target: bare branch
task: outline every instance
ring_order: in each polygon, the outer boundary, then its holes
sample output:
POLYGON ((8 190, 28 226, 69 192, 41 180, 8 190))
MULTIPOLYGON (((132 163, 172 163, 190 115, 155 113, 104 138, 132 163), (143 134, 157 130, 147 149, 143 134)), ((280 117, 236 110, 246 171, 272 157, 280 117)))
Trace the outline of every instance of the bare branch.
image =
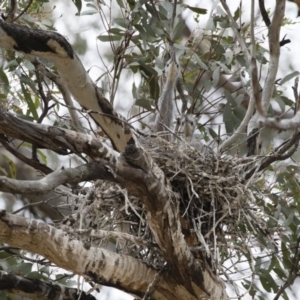
POLYGON ((300 112, 298 111, 294 117, 290 119, 269 118, 267 117, 260 117, 259 121, 259 125, 269 127, 280 130, 287 130, 296 129, 300 127, 300 112))
POLYGON ((279 45, 280 40, 279 38, 280 34, 280 30, 285 10, 285 6, 286 0, 277 0, 276 3, 275 9, 271 24, 270 23, 269 30, 268 39, 269 43, 270 59, 267 75, 264 85, 262 96, 262 104, 266 112, 270 104, 271 99, 277 74, 279 61, 280 51, 280 43, 279 45))
POLYGON ((74 168, 68 168, 59 170, 49 174, 39 180, 18 180, 2 176, 0 176, 0 191, 4 192, 8 192, 14 194, 45 194, 51 191, 60 185, 66 184, 68 183, 74 185, 79 183, 83 181, 87 181, 106 178, 109 180, 113 181, 113 177, 109 171, 101 164, 97 162, 94 162, 74 168))

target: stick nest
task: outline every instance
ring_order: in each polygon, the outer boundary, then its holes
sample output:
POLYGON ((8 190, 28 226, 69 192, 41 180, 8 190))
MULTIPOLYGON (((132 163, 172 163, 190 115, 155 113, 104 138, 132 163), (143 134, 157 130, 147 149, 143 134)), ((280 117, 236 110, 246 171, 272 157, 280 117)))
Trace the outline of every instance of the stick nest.
MULTIPOLYGON (((212 258, 219 248, 226 258, 226 253, 232 244, 240 244, 254 232, 251 224, 255 223, 255 227, 264 228, 264 223, 252 213, 255 205, 251 191, 246 187, 244 178, 246 158, 205 153, 200 153, 189 145, 183 142, 177 143, 169 143, 157 137, 149 137, 142 140, 143 145, 155 162, 163 171, 169 184, 173 198, 179 202, 179 218, 184 236, 194 255, 198 257, 212 258)), ((165 263, 162 253, 156 244, 151 231, 147 223, 147 212, 143 204, 138 198, 128 195, 127 190, 117 184, 99 180, 92 188, 88 188, 74 203, 75 211, 73 215, 66 218, 64 223, 70 225, 75 228, 72 233, 78 238, 85 241, 87 246, 101 246, 121 253, 130 255, 156 267, 163 267, 165 263)))

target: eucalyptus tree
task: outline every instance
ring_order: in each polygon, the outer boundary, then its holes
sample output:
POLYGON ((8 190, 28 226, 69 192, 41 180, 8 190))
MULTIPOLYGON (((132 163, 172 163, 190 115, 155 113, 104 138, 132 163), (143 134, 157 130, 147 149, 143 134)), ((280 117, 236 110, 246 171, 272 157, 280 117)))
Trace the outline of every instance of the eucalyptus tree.
POLYGON ((90 14, 97 14, 107 32, 98 35, 99 42, 111 45, 107 71, 97 79, 92 78, 71 44, 49 24, 51 19, 40 0, 21 4, 11 1, 2 5, 5 10, 0 21, 0 44, 3 59, 0 72, 1 82, 0 139, 3 151, 3 166, 0 187, 7 209, 0 212, 0 282, 1 298, 19 295, 32 299, 95 299, 100 285, 114 287, 131 294, 138 299, 226 299, 233 294, 241 299, 245 294, 263 299, 269 294, 288 299, 287 288, 292 287, 298 272, 299 257, 298 210, 299 195, 297 150, 299 138, 299 102, 298 79, 293 83, 294 99, 289 99, 277 86, 289 83, 299 72, 288 73, 279 83, 277 76, 281 47, 290 41, 280 38, 280 27, 290 21, 284 19, 285 1, 277 0, 270 16, 264 6, 264 1, 260 1, 260 11, 267 33, 267 50, 262 39, 255 36, 256 21, 254 1, 249 12, 250 24, 241 23, 243 7, 229 8, 224 0, 212 8, 205 28, 189 31, 182 13, 189 10, 197 21, 209 13, 205 9, 169 1, 115 1, 118 12, 106 2, 74 1, 78 17, 90 14), (115 102, 124 85, 128 87, 130 73, 139 75, 121 98, 134 104, 127 119, 115 109, 115 102), (276 148, 270 139, 262 145, 266 128, 289 130, 290 136, 276 148), (273 98, 284 111, 294 109, 294 115, 284 119, 275 115, 270 105, 273 98), (74 284, 74 275, 91 285, 90 291, 84 293, 80 284, 74 284), (19 174, 25 165, 39 174, 34 179, 28 170, 22 179, 19 174), (25 202, 15 211, 13 203, 17 198, 25 202), (161 131, 166 131, 170 139, 162 139, 161 131), (57 167, 59 161, 68 167, 57 167), (163 71, 170 58, 170 67, 163 71), (169 105, 161 105, 166 98, 169 105), (267 74, 261 78, 261 70, 267 74))

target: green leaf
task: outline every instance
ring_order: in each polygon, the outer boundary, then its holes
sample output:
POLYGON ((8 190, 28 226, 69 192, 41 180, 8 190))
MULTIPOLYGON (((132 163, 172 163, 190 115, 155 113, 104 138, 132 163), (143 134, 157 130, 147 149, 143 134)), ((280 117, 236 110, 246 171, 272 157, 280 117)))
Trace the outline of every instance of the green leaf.
POLYGON ((25 87, 23 83, 21 83, 21 87, 22 89, 23 95, 28 106, 27 116, 31 115, 28 113, 31 112, 31 114, 36 122, 38 119, 38 115, 37 110, 31 97, 31 95, 25 87))
POLYGON ((5 73, 1 68, 0 70, 0 84, 1 82, 0 86, 3 86, 3 89, 5 96, 8 94, 10 86, 8 79, 5 73))
POLYGON ((16 178, 16 166, 14 162, 7 156, 3 154, 2 157, 8 164, 9 166, 10 174, 11 178, 16 178))
POLYGON ((173 31, 173 35, 174 35, 173 37, 174 41, 179 40, 177 39, 182 39, 183 37, 182 33, 184 29, 186 26, 186 25, 185 21, 181 20, 180 20, 175 27, 173 31))
POLYGON ((229 50, 225 50, 227 51, 224 53, 225 60, 227 65, 230 65, 232 63, 233 57, 233 51, 229 50))
POLYGON ((182 7, 189 9, 194 12, 200 14, 207 14, 207 9, 200 8, 187 5, 183 4, 182 7))
POLYGON ((140 72, 141 74, 145 79, 148 82, 150 90, 150 94, 151 98, 156 99, 159 97, 159 90, 160 92, 157 75, 157 71, 152 67, 144 62, 144 59, 139 59, 138 62, 140 66, 140 72))
POLYGON ((47 165, 47 156, 39 149, 38 148, 37 152, 42 162, 46 165, 47 165))
POLYGON ((110 28, 108 31, 108 33, 110 33, 114 35, 123 36, 124 36, 125 33, 124 30, 122 30, 118 28, 110 28))
POLYGON ((6 170, 2 167, 0 167, 0 173, 5 174, 3 175, 8 176, 8 174, 6 170))
POLYGON ((234 127, 233 117, 232 108, 229 102, 227 102, 224 108, 223 120, 225 124, 226 131, 228 134, 232 134, 234 132, 235 126, 234 127))
POLYGON ((212 84, 215 88, 218 84, 220 79, 220 69, 219 67, 215 69, 212 76, 212 84))
POLYGON ((286 279, 286 275, 282 269, 280 268, 279 268, 276 267, 272 269, 272 271, 274 271, 281 280, 285 280, 286 279))
POLYGON ((217 138, 218 136, 218 135, 212 128, 208 127, 208 130, 213 139, 217 138))
POLYGON ((274 214, 274 218, 277 220, 278 220, 281 212, 281 206, 282 205, 278 204, 276 210, 274 214))
POLYGON ((30 272, 26 277, 32 279, 43 279, 44 277, 41 273, 37 271, 32 271, 34 272, 30 272))
POLYGON ((268 270, 262 269, 260 271, 261 275, 260 277, 261 283, 265 290, 270 293, 271 292, 273 291, 275 293, 278 291, 279 287, 268 270))
POLYGON ((240 17, 241 14, 240 7, 238 7, 235 12, 234 15, 234 20, 237 21, 240 17))
POLYGON ((132 92, 133 98, 137 98, 137 88, 135 84, 135 82, 133 82, 132 87, 132 92))
POLYGON ((56 275, 56 280, 59 284, 70 287, 74 287, 77 283, 76 281, 72 280, 67 276, 64 275, 66 274, 56 274, 55 277, 56 275))
POLYGON ((271 288, 270 288, 268 280, 265 278, 260 277, 260 281, 263 287, 266 291, 270 293, 271 292, 271 288))
POLYGON ((136 5, 135 0, 126 0, 129 5, 131 11, 132 10, 135 8, 135 3, 136 5))
POLYGON ((31 272, 33 264, 31 263, 23 262, 25 263, 22 263, 15 265, 13 269, 14 269, 13 271, 23 276, 25 276, 29 274, 31 272))
POLYGON ((141 99, 137 99, 136 103, 134 104, 145 109, 148 111, 152 111, 152 108, 151 103, 152 105, 154 101, 152 99, 144 98, 139 98, 141 99))
POLYGON ((97 37, 100 41, 105 42, 109 42, 120 41, 122 38, 121 34, 120 36, 114 35, 101 35, 97 37))
POLYGON ((163 15, 163 19, 171 19, 173 12, 173 6, 170 2, 166 1, 164 1, 160 2, 161 5, 159 6, 159 10, 163 15))
POLYGON ((281 96, 282 101, 286 104, 284 105, 286 105, 290 107, 292 107, 294 104, 294 102, 288 98, 284 96, 281 96))
POLYGON ((295 210, 292 210, 287 219, 283 222, 283 226, 288 228, 291 223, 292 223, 295 213, 296 213, 295 210))
POLYGON ((282 100, 280 96, 275 96, 274 100, 276 101, 280 108, 282 114, 285 110, 285 104, 283 100, 282 100))
POLYGON ((78 11, 77 15, 78 14, 79 16, 82 8, 82 1, 80 0, 72 0, 72 1, 75 5, 78 11))
POLYGON ((86 10, 82 12, 81 11, 80 15, 83 16, 96 14, 98 12, 95 10, 86 10))
POLYGON ((244 55, 237 55, 236 58, 238 62, 241 66, 242 67, 247 67, 247 63, 245 59, 244 55))
POLYGON ((225 71, 226 73, 230 73, 230 71, 226 65, 220 62, 217 62, 217 64, 221 67, 222 71, 225 71))
POLYGON ((122 0, 116 0, 117 4, 122 8, 125 8, 124 4, 122 0))
POLYGON ((50 267, 49 266, 45 266, 41 268, 40 267, 39 271, 44 274, 49 275, 50 273, 50 267))
POLYGON ((119 26, 127 29, 129 25, 129 23, 128 19, 120 18, 115 18, 114 21, 115 24, 119 25, 119 26))
POLYGON ((17 117, 24 120, 32 122, 34 122, 34 118, 30 116, 22 114, 17 114, 17 117))
POLYGON ((201 69, 208 70, 208 67, 207 66, 200 58, 195 52, 193 55, 193 59, 194 57, 197 63, 201 68, 201 69))
MULTIPOLYGON (((236 116, 238 120, 242 121, 244 118, 246 111, 243 107, 239 106, 236 106, 233 110, 233 114, 236 116)), ((239 126, 239 123, 238 124, 239 126)))
POLYGON ((281 85, 295 77, 299 75, 300 73, 299 71, 295 71, 291 73, 284 77, 280 82, 281 85))

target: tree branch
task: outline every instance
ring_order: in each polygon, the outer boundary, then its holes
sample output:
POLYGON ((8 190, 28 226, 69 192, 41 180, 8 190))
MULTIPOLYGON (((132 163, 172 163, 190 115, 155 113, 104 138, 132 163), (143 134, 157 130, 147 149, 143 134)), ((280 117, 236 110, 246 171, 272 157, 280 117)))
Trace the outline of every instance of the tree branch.
POLYGON ((28 158, 22 154, 20 152, 10 145, 7 139, 4 135, 0 134, 0 142, 7 151, 9 152, 17 158, 24 163, 25 163, 33 168, 42 172, 45 174, 49 174, 49 173, 53 172, 53 170, 45 165, 46 164, 43 164, 38 161, 28 158))
POLYGON ((64 286, 58 284, 46 283, 40 280, 36 279, 31 279, 15 275, 4 271, 0 271, 0 290, 4 291, 18 295, 22 297, 26 297, 35 300, 97 300, 93 295, 87 294, 83 291, 80 292, 80 298, 77 289, 73 288, 68 288, 64 286))
MULTIPOLYGON (((257 172, 261 171, 265 169, 272 163, 276 161, 284 160, 292 156, 295 152, 297 150, 300 138, 300 132, 295 132, 290 140, 289 140, 283 143, 285 144, 273 154, 263 159, 257 172), (290 149, 290 151, 286 153, 285 152, 290 149)), ((248 179, 253 175, 257 168, 257 166, 255 166, 246 174, 245 178, 248 179)))
MULTIPOLYGON (((23 217, 9 214, 2 210, 0 213, 0 242, 9 244, 41 255, 48 259, 59 267, 69 270, 79 275, 89 277, 96 283, 112 286, 137 295, 142 296, 155 274, 155 270, 148 266, 129 256, 114 253, 105 249, 92 247, 88 249, 85 248, 83 243, 70 237, 63 231, 55 228, 41 221, 27 219, 23 217)), ((168 290, 168 286, 163 278, 155 294, 157 295, 161 294, 163 289, 168 290)))
POLYGON ((80 155, 84 153, 96 160, 102 159, 108 162, 114 162, 119 155, 118 153, 109 147, 98 138, 96 138, 90 135, 52 126, 34 123, 19 119, 11 114, 0 109, 0 133, 9 137, 19 139, 36 145, 41 148, 46 148, 60 154, 67 155, 71 153, 75 153, 80 155))
POLYGON ((111 173, 102 164, 97 162, 91 163, 74 168, 63 168, 47 175, 39 180, 18 180, 10 178, 4 176, 0 176, 0 191, 4 192, 8 192, 14 194, 23 194, 21 195, 34 194, 36 195, 41 194, 45 194, 51 191, 60 185, 67 184, 75 185, 79 183, 84 181, 88 181, 100 179, 106 179, 111 181, 115 181, 111 173))
POLYGON ((250 121, 248 128, 248 132, 250 132, 259 125, 256 123, 264 124, 268 127, 266 120, 266 111, 268 110, 272 96, 277 73, 278 69, 280 53, 280 40, 279 40, 281 24, 284 16, 285 6, 285 0, 276 0, 276 5, 272 21, 269 27, 268 39, 269 43, 270 59, 268 68, 267 75, 262 93, 261 99, 256 98, 256 104, 257 112, 250 121))

